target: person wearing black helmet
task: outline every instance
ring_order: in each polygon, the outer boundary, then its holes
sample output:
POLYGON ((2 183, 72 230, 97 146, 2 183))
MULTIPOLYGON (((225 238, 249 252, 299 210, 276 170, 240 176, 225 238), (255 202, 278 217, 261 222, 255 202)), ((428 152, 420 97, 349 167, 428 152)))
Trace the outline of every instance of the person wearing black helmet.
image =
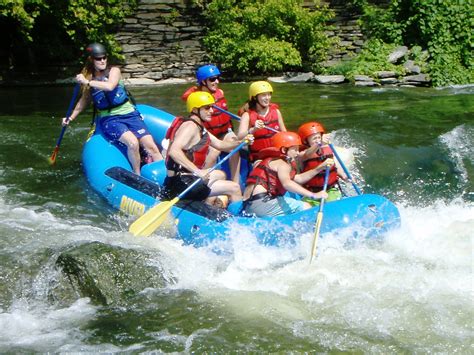
POLYGON ((87 106, 91 101, 98 113, 98 127, 107 139, 113 142, 119 142, 127 146, 127 155, 133 170, 136 174, 140 175, 140 145, 150 155, 153 161, 163 160, 163 158, 158 148, 146 127, 141 116, 132 103, 122 82, 120 68, 107 65, 107 51, 101 43, 93 43, 86 47, 87 56, 86 63, 80 74, 76 75, 76 81, 83 86, 81 97, 70 116, 63 118, 63 125, 67 125, 76 118, 87 106))

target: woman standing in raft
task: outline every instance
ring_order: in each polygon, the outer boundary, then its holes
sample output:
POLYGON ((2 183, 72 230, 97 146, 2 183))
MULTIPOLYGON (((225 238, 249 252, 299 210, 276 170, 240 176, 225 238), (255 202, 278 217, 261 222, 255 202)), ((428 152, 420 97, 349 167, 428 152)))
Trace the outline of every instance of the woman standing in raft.
POLYGON ((247 215, 254 215, 258 217, 267 216, 275 216, 289 214, 307 209, 311 207, 309 203, 289 197, 285 196, 286 191, 293 192, 309 198, 316 199, 327 198, 327 193, 323 191, 316 193, 308 190, 302 186, 304 184, 325 168, 332 165, 333 161, 327 160, 317 168, 303 173, 297 174, 295 158, 296 160, 302 143, 299 135, 293 132, 279 132, 272 137, 273 147, 263 149, 257 158, 262 160, 258 162, 250 174, 247 180, 247 186, 244 193, 243 213, 247 215))
POLYGON ((267 81, 258 81, 252 83, 249 88, 249 101, 240 109, 239 114, 241 113, 241 120, 237 137, 242 140, 248 134, 252 134, 255 139, 254 143, 249 147, 250 151, 250 162, 255 161, 258 153, 264 148, 273 147, 272 138, 275 134, 275 131, 285 132, 286 130, 282 115, 277 104, 271 102, 273 90, 272 86, 267 81), (272 130, 265 128, 266 127, 272 128, 272 130))
MULTIPOLYGON (((183 101, 186 101, 190 94, 197 91, 202 91, 210 93, 215 99, 215 105, 227 111, 228 109, 223 90, 219 88, 221 72, 215 65, 209 64, 198 68, 196 72, 197 86, 190 87, 181 97, 183 101)), ((210 122, 203 122, 203 126, 212 134, 217 138, 224 141, 234 141, 238 139, 233 131, 232 121, 230 116, 214 108, 210 122)), ((240 161, 240 155, 236 154, 230 158, 229 162, 231 177, 232 181, 239 183, 240 161)), ((215 165, 221 152, 211 147, 207 156, 205 166, 209 168, 215 165)))
POLYGON ((80 74, 76 75, 76 81, 83 86, 81 97, 70 116, 63 118, 63 125, 67 125, 76 118, 87 106, 91 100, 98 113, 98 123, 105 137, 113 142, 119 142, 127 146, 127 155, 134 173, 140 175, 140 155, 139 151, 140 145, 150 155, 153 161, 158 161, 164 159, 145 125, 142 118, 131 102, 126 90, 121 80, 121 70, 117 67, 111 67, 107 65, 107 53, 104 46, 98 43, 92 43, 85 49, 88 55, 86 63, 80 74))

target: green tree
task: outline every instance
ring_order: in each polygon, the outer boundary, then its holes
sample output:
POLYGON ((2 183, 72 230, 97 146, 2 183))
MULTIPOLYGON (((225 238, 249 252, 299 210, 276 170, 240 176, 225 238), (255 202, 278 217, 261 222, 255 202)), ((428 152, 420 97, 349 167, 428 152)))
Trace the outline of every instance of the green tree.
POLYGON ((288 70, 308 69, 314 64, 324 60, 330 41, 324 32, 325 24, 333 15, 327 7, 322 6, 313 11, 303 8, 299 0, 265 0, 261 1, 251 0, 211 0, 204 13, 208 22, 208 31, 203 41, 212 61, 218 63, 225 69, 236 74, 266 74, 288 70))
POLYGON ((138 0, 2 0, 0 4, 0 28, 7 38, 6 48, 10 48, 10 66, 15 67, 17 63, 27 66, 35 66, 37 62, 44 63, 54 62, 58 63, 70 61, 78 57, 77 49, 83 49, 88 43, 96 41, 104 44, 113 58, 121 59, 120 47, 113 35, 126 16, 134 11, 138 0), (28 54, 29 61, 21 63, 25 50, 28 54))
POLYGON ((432 0, 391 0, 387 8, 371 4, 368 0, 353 0, 353 4, 355 4, 361 9, 363 14, 360 23, 367 36, 374 39, 380 39, 386 43, 399 44, 404 44, 408 46, 419 46, 428 50, 430 56, 428 60, 429 69, 434 85, 462 84, 474 82, 473 36, 474 30, 473 4, 472 0, 452 0, 448 1, 432 0))

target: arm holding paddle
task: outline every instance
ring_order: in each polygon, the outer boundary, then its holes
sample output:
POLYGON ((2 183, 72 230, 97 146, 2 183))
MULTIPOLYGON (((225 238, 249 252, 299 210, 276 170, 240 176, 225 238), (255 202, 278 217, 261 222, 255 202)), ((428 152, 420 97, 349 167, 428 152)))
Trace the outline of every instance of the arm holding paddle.
POLYGON ((78 117, 83 110, 88 106, 89 102, 87 95, 82 95, 81 97, 74 108, 71 113, 62 119, 62 126, 66 126, 78 117))
POLYGON ((57 141, 56 146, 50 158, 49 159, 50 164, 55 164, 57 155, 59 151, 59 148, 66 130, 67 123, 65 124, 64 125, 64 121, 69 122, 69 118, 71 114, 72 109, 77 97, 79 92, 80 86, 79 84, 76 84, 74 88, 73 94, 68 107, 65 120, 63 118, 63 127, 61 131, 60 135, 57 141))
MULTIPOLYGON (((174 205, 196 186, 197 186, 202 179, 201 177, 190 185, 176 197, 169 201, 163 201, 152 208, 139 218, 130 226, 129 231, 136 236, 148 236, 154 232, 164 221, 168 212, 169 212, 174 205)), ((248 143, 248 140, 244 140, 225 157, 213 167, 208 170, 208 174, 222 165, 226 161, 248 143)))
MULTIPOLYGON (((228 115, 232 118, 239 122, 241 122, 241 118, 235 114, 234 114, 215 105, 213 105, 213 108, 216 109, 221 112, 228 115)), ((279 132, 279 131, 271 127, 268 127, 264 125, 263 121, 259 120, 257 120, 256 125, 260 126, 256 128, 265 128, 271 131, 276 133, 279 132)), ((254 133, 256 129, 251 130, 247 130, 247 131, 249 134, 253 134, 254 133)), ((248 123, 247 126, 248 128, 248 123)))

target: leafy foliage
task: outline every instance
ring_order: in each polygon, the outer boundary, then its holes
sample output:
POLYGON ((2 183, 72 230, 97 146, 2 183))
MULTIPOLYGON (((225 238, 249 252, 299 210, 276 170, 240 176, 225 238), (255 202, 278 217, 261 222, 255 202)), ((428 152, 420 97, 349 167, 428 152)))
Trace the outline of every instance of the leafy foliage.
POLYGON ((399 75, 405 74, 402 66, 398 66, 390 63, 386 60, 388 56, 398 45, 391 44, 387 44, 382 41, 377 39, 373 39, 366 42, 362 51, 355 57, 351 60, 326 69, 326 73, 331 74, 340 74, 345 76, 349 79, 353 80, 356 75, 366 75, 370 76, 379 71, 392 71, 399 75))
POLYGON ((0 21, 9 32, 10 41, 17 46, 21 43, 37 56, 42 57, 44 61, 53 61, 65 56, 69 59, 77 54, 75 48, 84 48, 89 42, 99 42, 104 44, 113 58, 121 59, 120 47, 113 34, 126 16, 134 11, 138 0, 5 0, 0 3, 0 21))
POLYGON ((430 0, 391 0, 387 9, 370 4, 368 0, 352 0, 353 5, 359 6, 363 13, 360 23, 367 35, 371 38, 379 39, 387 43, 402 44, 409 46, 417 45, 428 50, 430 57, 428 61, 430 74, 434 84, 438 86, 443 85, 470 83, 474 82, 473 36, 474 30, 474 18, 472 14, 472 0, 452 0, 448 1, 430 0))
POLYGON ((319 62, 324 59, 330 42, 324 32, 324 23, 332 17, 332 12, 326 7, 321 7, 314 11, 310 11, 302 7, 299 0, 266 0, 262 1, 250 0, 212 0, 208 5, 205 15, 209 24, 208 32, 204 39, 204 43, 210 55, 212 61, 220 64, 223 68, 238 74, 248 74, 280 72, 286 70, 298 70, 319 62))

